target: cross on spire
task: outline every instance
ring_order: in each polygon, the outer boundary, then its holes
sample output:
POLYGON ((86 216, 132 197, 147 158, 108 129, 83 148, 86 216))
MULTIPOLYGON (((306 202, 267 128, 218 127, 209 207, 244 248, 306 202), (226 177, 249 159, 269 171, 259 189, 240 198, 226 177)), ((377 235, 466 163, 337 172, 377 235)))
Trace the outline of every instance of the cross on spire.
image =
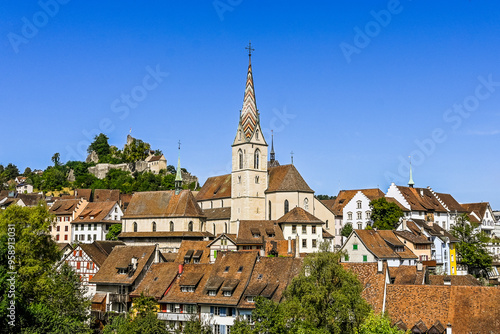
POLYGON ((245 49, 247 49, 249 53, 249 57, 251 57, 252 52, 256 50, 252 48, 251 45, 251 41, 249 41, 249 43, 248 47, 245 47, 245 49))
POLYGON ((294 152, 292 151, 290 152, 291 156, 291 162, 293 166, 293 158, 294 152))
POLYGON ((178 148, 180 151, 181 142, 179 139, 178 144, 178 148))

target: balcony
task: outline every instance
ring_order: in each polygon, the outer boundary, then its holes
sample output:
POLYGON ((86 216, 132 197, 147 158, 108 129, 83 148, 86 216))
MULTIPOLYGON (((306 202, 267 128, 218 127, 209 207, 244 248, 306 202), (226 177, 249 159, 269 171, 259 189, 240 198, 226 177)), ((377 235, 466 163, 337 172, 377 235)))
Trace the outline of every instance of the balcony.
POLYGON ((194 314, 186 313, 182 313, 164 312, 158 312, 157 315, 158 320, 167 321, 189 321, 194 314))
POLYGON ((128 294, 109 294, 109 301, 112 303, 126 303, 129 301, 129 297, 128 294))

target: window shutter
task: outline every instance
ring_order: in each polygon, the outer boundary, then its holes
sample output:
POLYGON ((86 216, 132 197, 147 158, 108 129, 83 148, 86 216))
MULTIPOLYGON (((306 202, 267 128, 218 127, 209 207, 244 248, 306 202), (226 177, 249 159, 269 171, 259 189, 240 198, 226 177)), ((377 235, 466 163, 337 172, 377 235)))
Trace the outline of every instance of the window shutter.
POLYGON ((226 315, 226 309, 225 307, 221 307, 220 310, 220 315, 221 317, 225 317, 226 315))
POLYGON ((214 314, 214 307, 212 306, 210 306, 210 313, 213 314, 214 314))
POLYGON ((236 308, 232 308, 232 316, 235 317, 236 317, 236 308))

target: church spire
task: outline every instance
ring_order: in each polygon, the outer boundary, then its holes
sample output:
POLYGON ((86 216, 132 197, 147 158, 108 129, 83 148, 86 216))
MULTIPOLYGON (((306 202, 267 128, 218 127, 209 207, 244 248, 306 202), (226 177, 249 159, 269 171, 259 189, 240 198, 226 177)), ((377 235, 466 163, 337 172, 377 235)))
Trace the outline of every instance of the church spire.
POLYGON ((249 50, 249 62, 243 106, 240 116, 240 123, 243 133, 245 140, 249 141, 252 137, 257 127, 259 120, 258 110, 257 110, 255 94, 254 87, 252 71, 251 58, 252 53, 254 50, 251 46, 251 41, 248 47, 245 48, 249 50))
POLYGON ((273 141, 273 130, 271 130, 272 134, 272 141, 270 155, 270 163, 273 164, 275 160, 275 155, 273 141))
POLYGON ((410 158, 410 162, 409 179, 408 186, 412 188, 413 188, 414 184, 415 184, 412 177, 412 172, 411 157, 408 158, 410 158))
POLYGON ((180 147, 181 143, 179 140, 178 153, 178 161, 176 173, 175 184, 175 194, 178 195, 182 189, 182 176, 181 172, 180 153, 180 147))

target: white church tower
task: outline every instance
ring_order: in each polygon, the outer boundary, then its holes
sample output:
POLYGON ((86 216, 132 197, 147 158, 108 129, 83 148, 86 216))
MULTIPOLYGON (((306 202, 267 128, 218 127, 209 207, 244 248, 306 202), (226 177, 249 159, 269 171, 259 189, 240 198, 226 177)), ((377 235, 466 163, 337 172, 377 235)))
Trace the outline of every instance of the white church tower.
POLYGON ((232 184, 231 195, 231 231, 237 231, 238 227, 237 222, 241 220, 265 220, 265 191, 268 186, 267 157, 268 153, 268 146, 261 131, 260 119, 256 104, 251 62, 251 54, 253 50, 249 43, 249 62, 243 106, 240 115, 238 127, 235 139, 232 146, 232 169, 231 180, 232 184))

